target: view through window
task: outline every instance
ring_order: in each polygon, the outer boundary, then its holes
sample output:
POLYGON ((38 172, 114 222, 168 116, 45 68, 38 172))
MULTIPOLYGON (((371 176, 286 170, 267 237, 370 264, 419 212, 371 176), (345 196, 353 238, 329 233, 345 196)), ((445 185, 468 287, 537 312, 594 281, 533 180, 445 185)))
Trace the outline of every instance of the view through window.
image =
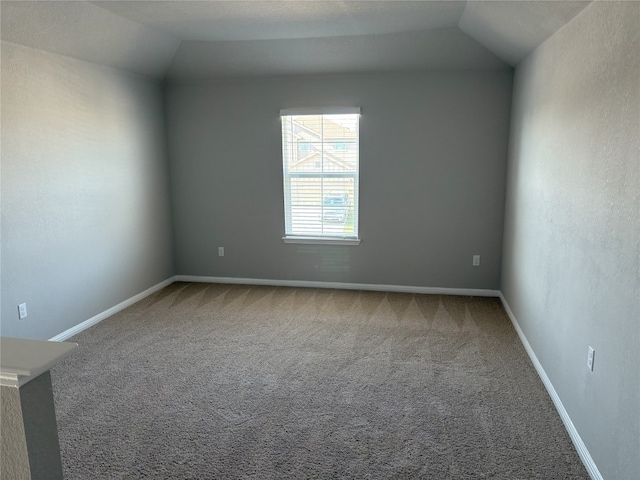
POLYGON ((358 231, 359 118, 359 108, 343 109, 301 110, 281 110, 282 129, 285 218, 285 236, 357 239, 358 231))

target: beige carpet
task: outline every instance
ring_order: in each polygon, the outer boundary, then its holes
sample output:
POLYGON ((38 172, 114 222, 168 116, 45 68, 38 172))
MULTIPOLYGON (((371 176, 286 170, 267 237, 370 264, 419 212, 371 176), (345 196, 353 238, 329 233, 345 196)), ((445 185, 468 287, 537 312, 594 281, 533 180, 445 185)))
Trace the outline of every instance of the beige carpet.
POLYGON ((553 479, 588 478, 551 402, 498 300, 487 298, 268 287, 176 283, 73 338, 81 348, 52 371, 65 479, 216 479, 239 478, 274 479, 300 478, 553 479))

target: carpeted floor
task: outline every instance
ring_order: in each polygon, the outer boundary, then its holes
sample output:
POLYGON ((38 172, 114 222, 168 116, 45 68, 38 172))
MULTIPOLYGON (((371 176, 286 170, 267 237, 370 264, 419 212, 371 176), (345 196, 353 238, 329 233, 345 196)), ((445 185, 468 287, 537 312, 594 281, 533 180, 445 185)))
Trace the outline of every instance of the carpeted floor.
POLYGON ((65 479, 228 479, 349 478, 366 479, 407 478, 446 479, 588 479, 586 473, 549 398, 498 299, 488 298, 209 284, 175 283, 73 338, 81 347, 52 371, 65 479))

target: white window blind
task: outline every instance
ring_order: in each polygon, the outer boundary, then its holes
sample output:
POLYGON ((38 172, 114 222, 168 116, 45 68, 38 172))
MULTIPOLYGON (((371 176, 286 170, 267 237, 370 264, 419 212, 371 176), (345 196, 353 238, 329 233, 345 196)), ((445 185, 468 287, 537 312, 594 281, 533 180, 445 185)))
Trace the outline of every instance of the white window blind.
POLYGON ((289 237, 331 239, 358 239, 359 185, 359 108, 281 110, 285 220, 285 239, 289 237))

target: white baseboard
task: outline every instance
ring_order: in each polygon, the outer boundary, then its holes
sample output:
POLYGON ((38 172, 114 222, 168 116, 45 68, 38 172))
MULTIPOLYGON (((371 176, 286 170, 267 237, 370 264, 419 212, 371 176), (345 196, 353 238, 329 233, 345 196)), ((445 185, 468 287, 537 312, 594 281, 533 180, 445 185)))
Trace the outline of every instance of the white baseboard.
POLYGON ((500 292, 496 290, 482 289, 469 289, 394 285, 350 283, 292 280, 281 280, 259 279, 228 277, 217 277, 182 275, 175 275, 175 281, 190 282, 234 284, 312 288, 319 288, 376 291, 409 293, 450 295, 473 296, 498 297, 500 292))
POLYGON ((604 480, 581 437, 580 436, 553 385, 533 350, 503 294, 499 291, 499 297, 521 341, 537 372, 550 396, 576 449, 579 456, 592 480, 604 480))
POLYGON ((120 303, 61 333, 49 339, 49 341, 54 341, 61 342, 81 332, 128 307, 154 293, 171 284, 175 281, 175 277, 170 277, 170 278, 153 286, 146 290, 120 303))

